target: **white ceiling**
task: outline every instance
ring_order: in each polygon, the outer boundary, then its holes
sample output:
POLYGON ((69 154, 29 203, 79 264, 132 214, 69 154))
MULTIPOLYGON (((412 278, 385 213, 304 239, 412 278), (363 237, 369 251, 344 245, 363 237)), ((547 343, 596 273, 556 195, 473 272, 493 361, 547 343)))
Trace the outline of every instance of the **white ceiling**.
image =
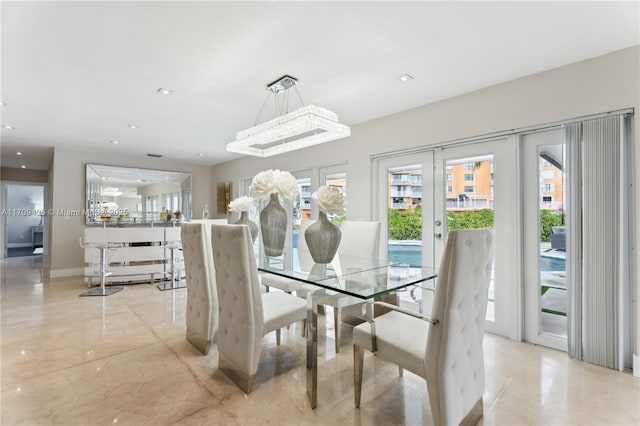
MULTIPOLYGON (((2 124, 14 126, 15 130, 2 129, 2 166, 47 169, 52 146, 79 147, 143 156, 150 152, 197 164, 213 164, 239 157, 225 152, 225 144, 234 138, 235 132, 253 125, 266 95, 264 85, 287 73, 300 79, 298 89, 304 101, 338 112, 341 122, 352 125, 640 43, 638 2, 195 2, 1 2, 1 22, 1 100, 8 105, 0 108, 2 124), (175 90, 170 97, 156 93, 159 87, 175 90), (397 78, 408 72, 415 79, 403 84, 397 78), (25 153, 17 158, 17 149, 25 153)), ((267 107, 261 121, 275 116, 267 107)))

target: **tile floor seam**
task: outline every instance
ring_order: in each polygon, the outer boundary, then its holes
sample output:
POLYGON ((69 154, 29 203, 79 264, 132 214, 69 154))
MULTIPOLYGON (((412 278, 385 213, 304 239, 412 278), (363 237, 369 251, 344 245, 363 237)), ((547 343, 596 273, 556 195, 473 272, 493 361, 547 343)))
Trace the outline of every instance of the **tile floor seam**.
POLYGON ((181 365, 185 366, 188 371, 197 384, 207 392, 212 398, 216 396, 210 391, 202 380, 198 376, 188 364, 181 360, 178 354, 167 342, 163 342, 163 343, 181 365))
MULTIPOLYGON (((196 410, 182 417, 171 424, 172 425, 180 425, 183 421, 193 417, 199 413, 205 410, 209 409, 220 410, 224 411, 227 415, 235 420, 236 418, 234 413, 226 410, 224 406, 220 406, 215 404, 210 404, 212 405, 207 405, 196 410)), ((225 425, 230 423, 224 423, 225 425)), ((239 424, 238 422, 233 424, 239 424)))
POLYGON ((152 333, 158 340, 158 342, 162 343, 173 355, 178 362, 185 367, 189 373, 198 385, 206 391, 212 398, 216 396, 208 389, 204 383, 193 370, 188 364, 181 360, 178 354, 168 343, 168 341, 163 340, 153 328, 149 326, 147 322, 126 302, 127 307, 132 311, 134 315, 148 327, 152 333))
POLYGON ((496 396, 493 402, 489 407, 487 410, 488 411, 492 410, 504 393, 511 383, 513 379, 511 378, 510 377, 506 384, 502 387, 496 396))

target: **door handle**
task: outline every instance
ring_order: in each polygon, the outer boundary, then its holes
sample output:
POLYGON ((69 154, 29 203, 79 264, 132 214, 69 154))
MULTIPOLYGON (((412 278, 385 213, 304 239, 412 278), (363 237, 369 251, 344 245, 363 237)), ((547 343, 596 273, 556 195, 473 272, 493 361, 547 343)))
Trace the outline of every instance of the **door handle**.
POLYGON ((436 233, 434 234, 435 238, 440 239, 442 238, 442 233, 436 233))

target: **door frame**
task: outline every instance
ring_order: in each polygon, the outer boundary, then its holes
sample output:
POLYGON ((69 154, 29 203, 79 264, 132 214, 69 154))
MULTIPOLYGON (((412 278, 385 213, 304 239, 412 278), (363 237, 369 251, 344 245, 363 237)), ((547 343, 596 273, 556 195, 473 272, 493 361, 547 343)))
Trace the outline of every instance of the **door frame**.
MULTIPOLYGON (((43 191, 43 210, 48 213, 42 216, 43 229, 43 256, 48 255, 49 248, 49 228, 50 224, 49 215, 52 211, 49 207, 49 184, 42 182, 14 181, 0 181, 1 185, 1 193, 0 195, 2 208, 7 209, 11 208, 7 205, 8 197, 8 186, 35 186, 42 187, 43 191)), ((7 258, 7 251, 8 247, 7 216, 6 214, 0 214, 0 259, 7 258)))

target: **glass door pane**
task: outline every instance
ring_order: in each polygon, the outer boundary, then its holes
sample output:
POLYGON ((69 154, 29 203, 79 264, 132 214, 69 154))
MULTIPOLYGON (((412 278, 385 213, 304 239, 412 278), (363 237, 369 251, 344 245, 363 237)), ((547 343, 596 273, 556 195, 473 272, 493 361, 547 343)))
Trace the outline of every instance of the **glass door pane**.
POLYGON ((567 284, 565 222, 565 175, 564 171, 565 157, 563 144, 542 146, 538 148, 539 186, 538 196, 539 202, 539 245, 540 255, 539 272, 540 294, 540 332, 553 334, 567 338, 567 284))
MULTIPOLYGON (((458 229, 467 229, 488 228, 494 226, 494 166, 493 155, 483 155, 485 156, 450 159, 445 161, 444 192, 446 200, 446 231, 458 229)), ((486 320, 494 322, 495 318, 495 280, 493 270, 489 290, 486 320)))
MULTIPOLYGON (((332 172, 324 174, 324 181, 323 185, 339 189, 343 194, 347 195, 347 177, 346 172, 342 171, 332 172)), ((331 222, 340 227, 346 218, 346 214, 342 215, 337 215, 329 214, 327 215, 331 222)), ((347 205, 347 211, 348 209, 348 203, 347 205)))
POLYGON ((387 194, 386 198, 387 212, 387 258, 393 261, 414 266, 422 266, 422 164, 409 164, 408 165, 392 167, 387 169, 387 194))
POLYGON ((293 201, 292 212, 292 224, 293 228, 292 241, 292 245, 295 249, 297 246, 297 242, 300 237, 299 232, 300 224, 302 220, 311 220, 311 195, 313 191, 311 189, 311 177, 296 178, 299 190, 298 197, 293 201))

